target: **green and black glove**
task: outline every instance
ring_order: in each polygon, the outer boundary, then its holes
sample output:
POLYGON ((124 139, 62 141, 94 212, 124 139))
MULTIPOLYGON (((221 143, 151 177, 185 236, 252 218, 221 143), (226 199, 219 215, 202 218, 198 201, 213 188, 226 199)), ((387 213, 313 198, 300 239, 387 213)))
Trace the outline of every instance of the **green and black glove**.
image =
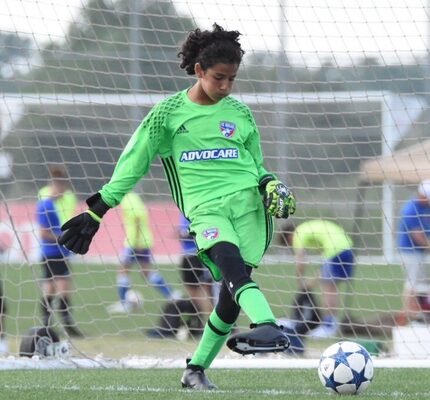
POLYGON ((110 208, 102 199, 100 194, 97 193, 86 200, 89 207, 85 212, 74 217, 65 223, 61 228, 63 232, 58 239, 58 243, 64 246, 71 251, 78 254, 86 254, 93 238, 99 228, 103 216, 110 208))
POLYGON ((263 183, 265 186, 263 191, 264 197, 264 204, 269 215, 273 216, 276 218, 282 218, 286 219, 291 215, 295 213, 296 207, 296 201, 294 196, 290 190, 281 182, 277 180, 272 180, 263 183))

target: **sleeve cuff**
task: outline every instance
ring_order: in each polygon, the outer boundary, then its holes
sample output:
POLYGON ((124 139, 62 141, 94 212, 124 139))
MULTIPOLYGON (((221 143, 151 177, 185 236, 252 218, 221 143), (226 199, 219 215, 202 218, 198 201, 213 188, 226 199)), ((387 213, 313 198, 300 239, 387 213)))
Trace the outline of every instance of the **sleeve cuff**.
POLYGON ((276 179, 275 175, 269 174, 261 177, 259 181, 259 187, 260 193, 263 193, 268 183, 273 180, 277 180, 276 179))
POLYGON ((96 193, 87 199, 86 202, 89 207, 91 212, 95 214, 101 219, 104 215, 111 207, 106 204, 102 199, 100 193, 96 193))

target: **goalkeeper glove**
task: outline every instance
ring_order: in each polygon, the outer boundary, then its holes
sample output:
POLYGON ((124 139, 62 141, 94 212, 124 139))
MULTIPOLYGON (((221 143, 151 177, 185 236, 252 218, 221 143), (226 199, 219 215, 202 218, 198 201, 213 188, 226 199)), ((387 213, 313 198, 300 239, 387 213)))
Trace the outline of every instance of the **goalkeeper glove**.
POLYGON ((75 253, 80 254, 86 254, 93 238, 99 228, 100 223, 103 216, 110 208, 102 199, 100 194, 98 193, 88 198, 86 201, 89 207, 87 211, 74 217, 65 223, 61 228, 63 232, 58 239, 58 243, 75 253))
POLYGON ((264 190, 264 204, 269 215, 273 216, 277 218, 287 218, 295 212, 296 206, 296 201, 294 196, 290 190, 281 182, 277 180, 270 180, 267 184, 264 190))

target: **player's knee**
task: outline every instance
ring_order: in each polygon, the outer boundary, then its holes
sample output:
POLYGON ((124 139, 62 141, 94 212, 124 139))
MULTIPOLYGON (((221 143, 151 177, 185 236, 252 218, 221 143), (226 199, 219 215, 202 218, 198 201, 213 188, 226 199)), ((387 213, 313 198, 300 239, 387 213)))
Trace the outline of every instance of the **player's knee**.
POLYGON ((240 307, 234 300, 232 295, 224 284, 223 285, 219 294, 218 302, 215 308, 215 310, 219 318, 226 323, 233 324, 237 319, 239 315, 240 311, 240 307))
POLYGON ((233 297, 234 298, 238 290, 245 285, 253 282, 250 277, 250 268, 246 266, 238 247, 231 243, 225 242, 219 242, 212 247, 208 252, 208 254, 212 261, 216 264, 220 271, 226 284, 228 289, 233 297))
POLYGON ((208 250, 208 254, 212 261, 221 269, 225 268, 233 259, 238 263, 244 263, 242 258, 238 247, 232 243, 228 242, 218 242, 212 247, 208 250))

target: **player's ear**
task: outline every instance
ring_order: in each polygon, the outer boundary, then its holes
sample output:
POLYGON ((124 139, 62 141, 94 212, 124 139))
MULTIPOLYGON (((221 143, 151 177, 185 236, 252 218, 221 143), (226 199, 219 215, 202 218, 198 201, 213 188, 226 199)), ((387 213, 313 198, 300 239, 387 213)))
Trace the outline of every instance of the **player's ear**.
POLYGON ((196 76, 199 78, 202 78, 204 74, 204 71, 200 63, 196 63, 194 68, 196 76))

